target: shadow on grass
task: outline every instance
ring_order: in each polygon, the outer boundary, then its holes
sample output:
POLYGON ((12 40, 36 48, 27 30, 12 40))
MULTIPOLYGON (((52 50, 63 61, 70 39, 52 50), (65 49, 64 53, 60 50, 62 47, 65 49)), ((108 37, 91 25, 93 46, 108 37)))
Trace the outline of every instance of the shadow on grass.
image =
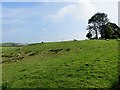
POLYGON ((115 82, 114 82, 111 87, 110 90, 120 90, 120 81, 119 80, 115 82))
MULTIPOLYGON (((111 87, 110 90, 120 90, 120 61, 118 61, 118 81, 114 82, 111 87)), ((120 41, 118 41, 118 60, 120 60, 120 41)))

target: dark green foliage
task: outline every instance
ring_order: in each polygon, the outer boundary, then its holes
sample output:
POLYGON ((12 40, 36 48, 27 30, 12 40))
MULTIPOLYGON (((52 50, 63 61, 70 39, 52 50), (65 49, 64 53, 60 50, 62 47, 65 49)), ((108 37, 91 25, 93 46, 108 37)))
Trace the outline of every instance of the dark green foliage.
POLYGON ((89 39, 93 38, 92 37, 92 35, 89 31, 89 33, 87 33, 86 37, 89 39))
POLYGON ((114 23, 108 22, 106 26, 112 29, 109 29, 110 34, 109 35, 110 38, 113 39, 120 38, 120 28, 114 23), (111 30, 111 31, 110 32, 110 30, 111 30))
POLYGON ((107 19, 107 14, 103 13, 97 13, 91 17, 88 21, 88 27, 87 28, 88 32, 86 36, 87 38, 91 39, 92 38, 93 39, 92 37, 95 36, 94 39, 95 39, 99 39, 98 38, 99 33, 101 35, 100 39, 113 39, 120 38, 120 28, 114 23, 109 22, 108 17, 107 19))
POLYGON ((114 23, 109 22, 105 25, 103 25, 100 27, 101 31, 100 34, 101 32, 101 38, 104 39, 113 39, 120 38, 120 28, 114 23))
POLYGON ((104 25, 109 21, 107 17, 107 14, 103 13, 98 13, 100 12, 97 13, 91 17, 88 21, 88 25, 89 24, 87 28, 88 31, 89 29, 89 33, 93 34, 91 33, 94 32, 96 40, 97 38, 98 40, 98 35, 100 31, 100 29, 99 29, 101 25, 104 25))
POLYGON ((1 43, 2 45, 2 47, 19 47, 23 45, 19 43, 18 43, 1 43))

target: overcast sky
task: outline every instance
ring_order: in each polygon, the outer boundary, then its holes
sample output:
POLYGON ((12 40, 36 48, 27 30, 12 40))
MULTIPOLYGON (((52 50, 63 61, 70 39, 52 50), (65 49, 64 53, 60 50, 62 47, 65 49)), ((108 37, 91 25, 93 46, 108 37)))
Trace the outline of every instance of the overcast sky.
MULTIPOLYGON (((93 15, 98 12, 103 12, 107 14, 110 21, 114 23, 118 24, 118 1, 120 0, 109 0, 98 2, 94 0, 87 0, 79 1, 81 0, 76 0, 76 2, 53 2, 56 0, 44 0, 44 2, 35 2, 36 0, 33 2, 10 2, 10 0, 4 0, 4 2, 2 2, 2 42, 12 42, 25 43, 29 43, 45 41, 49 41, 54 42, 54 41, 71 40, 76 39, 80 40, 84 40, 87 32, 86 29, 87 23, 89 18, 93 15)), ((16 0, 12 0, 14 1, 16 0)))

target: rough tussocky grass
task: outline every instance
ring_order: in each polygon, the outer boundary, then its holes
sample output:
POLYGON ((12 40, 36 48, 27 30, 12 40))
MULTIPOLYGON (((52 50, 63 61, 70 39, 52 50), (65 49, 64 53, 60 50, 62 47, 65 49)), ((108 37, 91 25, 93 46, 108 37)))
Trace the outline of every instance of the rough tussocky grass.
POLYGON ((108 40, 110 41, 102 40, 84 40, 82 41, 68 41, 64 42, 44 43, 31 45, 27 46, 19 47, 3 47, 2 50, 2 60, 3 58, 2 67, 2 77, 3 75, 2 82, 3 88, 109 88, 111 87, 117 82, 118 78, 118 41, 116 40, 108 40), (18 57, 24 57, 22 58, 18 59, 20 58, 18 57))

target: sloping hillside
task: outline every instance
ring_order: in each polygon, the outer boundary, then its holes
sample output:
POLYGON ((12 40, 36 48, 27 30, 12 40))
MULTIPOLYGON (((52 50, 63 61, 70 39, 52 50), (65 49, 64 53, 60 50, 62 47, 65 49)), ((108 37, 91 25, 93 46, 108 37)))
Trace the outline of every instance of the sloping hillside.
POLYGON ((102 40, 84 40, 82 41, 71 41, 63 42, 45 43, 35 44, 27 46, 17 47, 3 47, 2 50, 2 56, 3 62, 2 60, 3 70, 3 88, 109 88, 115 86, 116 83, 118 79, 118 41, 114 40, 108 40, 110 41, 102 40))

